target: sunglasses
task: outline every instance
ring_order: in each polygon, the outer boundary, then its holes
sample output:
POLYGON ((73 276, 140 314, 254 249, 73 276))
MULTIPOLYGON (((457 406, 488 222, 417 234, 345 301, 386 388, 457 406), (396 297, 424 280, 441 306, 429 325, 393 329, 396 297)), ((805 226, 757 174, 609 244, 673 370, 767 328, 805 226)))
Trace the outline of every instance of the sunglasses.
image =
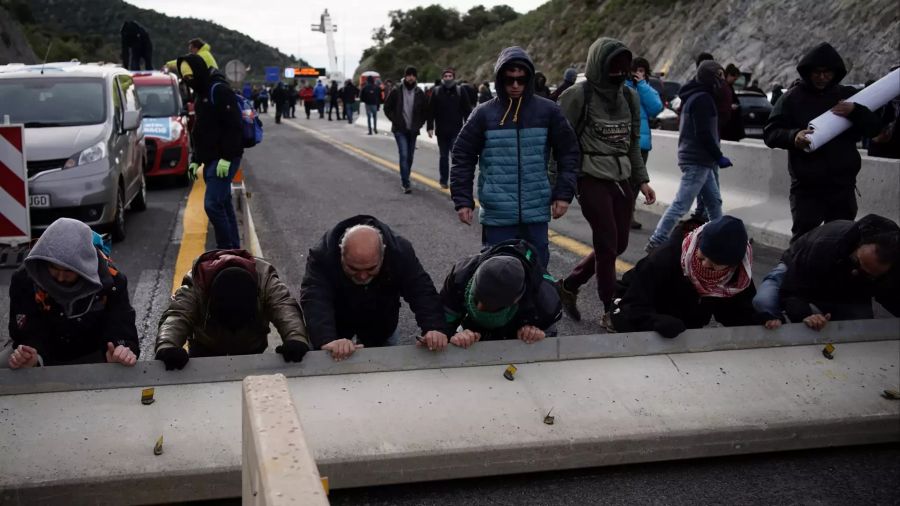
POLYGON ((527 85, 529 78, 528 76, 521 76, 517 77, 511 76, 503 76, 503 83, 507 86, 511 86, 517 83, 518 84, 523 86, 527 85))

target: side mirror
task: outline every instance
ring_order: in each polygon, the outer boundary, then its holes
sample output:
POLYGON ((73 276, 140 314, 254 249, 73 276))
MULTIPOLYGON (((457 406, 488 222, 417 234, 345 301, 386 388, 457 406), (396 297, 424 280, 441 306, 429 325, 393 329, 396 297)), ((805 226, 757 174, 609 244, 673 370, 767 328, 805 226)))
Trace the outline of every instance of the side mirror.
POLYGON ((123 130, 130 131, 137 130, 140 125, 142 119, 142 115, 140 111, 124 111, 123 130))

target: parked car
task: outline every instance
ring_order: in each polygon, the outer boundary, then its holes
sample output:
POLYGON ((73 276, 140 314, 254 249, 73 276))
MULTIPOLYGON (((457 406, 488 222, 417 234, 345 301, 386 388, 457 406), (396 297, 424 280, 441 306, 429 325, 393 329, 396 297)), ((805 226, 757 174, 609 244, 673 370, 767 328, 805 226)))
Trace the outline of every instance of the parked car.
POLYGON ((187 171, 189 160, 190 142, 187 124, 187 111, 183 108, 176 75, 159 72, 132 72, 143 113, 143 126, 146 148, 146 159, 144 169, 145 176, 154 178, 166 176, 175 178, 184 185, 188 182, 187 171))
POLYGON ((757 138, 763 138, 763 129, 773 108, 765 94, 751 91, 738 91, 736 94, 741 106, 741 113, 746 137, 757 138))
POLYGON ((125 211, 127 207, 140 212, 146 208, 146 192, 143 168, 145 150, 141 118, 141 107, 132 76, 127 70, 117 66, 65 62, 31 66, 19 65, 0 66, 0 117, 8 115, 11 122, 24 124, 32 233, 39 233, 59 217, 70 217, 110 232, 114 241, 119 241, 125 238, 125 211))

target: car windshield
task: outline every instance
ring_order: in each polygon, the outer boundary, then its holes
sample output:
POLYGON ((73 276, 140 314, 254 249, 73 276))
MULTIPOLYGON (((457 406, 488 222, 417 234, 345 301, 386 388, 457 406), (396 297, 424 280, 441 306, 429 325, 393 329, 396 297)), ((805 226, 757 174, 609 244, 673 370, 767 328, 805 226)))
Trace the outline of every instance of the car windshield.
POLYGON ((176 99, 175 88, 171 85, 149 86, 142 86, 138 85, 137 90, 142 107, 143 117, 166 117, 175 116, 180 113, 179 101, 176 99))
POLYGON ((747 107, 769 108, 771 105, 768 100, 765 96, 757 95, 739 95, 739 100, 742 106, 747 107))
POLYGON ((26 79, 0 79, 0 119, 8 115, 11 123, 22 123, 27 127, 49 127, 87 125, 103 123, 106 117, 106 104, 103 80, 97 79, 24 78, 26 79))

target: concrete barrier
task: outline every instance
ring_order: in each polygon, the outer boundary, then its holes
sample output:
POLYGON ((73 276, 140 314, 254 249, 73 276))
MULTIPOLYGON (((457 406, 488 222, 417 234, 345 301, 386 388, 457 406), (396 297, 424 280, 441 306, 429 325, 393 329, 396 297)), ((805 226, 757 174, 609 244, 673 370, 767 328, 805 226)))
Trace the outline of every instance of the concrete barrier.
MULTIPOLYGON (((294 377, 287 381, 316 464, 333 488, 341 488, 676 459, 894 441, 900 440, 900 403, 880 397, 882 389, 896 389, 900 367, 900 344, 896 332, 890 340, 838 343, 832 361, 823 357, 821 344, 748 349, 520 363, 514 382, 502 378, 505 364, 294 377), (552 408, 553 425, 543 421, 552 408)), ((0 503, 11 505, 45 503, 65 497, 67 504, 137 504, 235 497, 241 495, 241 381, 157 386, 155 404, 141 405, 139 388, 113 388, 2 396, 0 402, 0 503), (165 435, 165 453, 153 456, 153 441, 165 435)), ((515 349, 537 349, 514 342, 491 343, 515 349)), ((726 343, 733 329, 715 329, 726 343)), ((490 349, 487 358, 506 351, 490 349)))

